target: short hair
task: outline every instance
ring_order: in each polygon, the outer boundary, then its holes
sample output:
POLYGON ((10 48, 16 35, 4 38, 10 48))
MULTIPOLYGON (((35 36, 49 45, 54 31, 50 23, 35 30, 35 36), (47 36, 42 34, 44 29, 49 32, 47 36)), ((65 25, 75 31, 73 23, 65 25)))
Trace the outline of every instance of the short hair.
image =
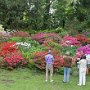
POLYGON ((51 54, 51 50, 50 51, 49 49, 48 54, 51 54))

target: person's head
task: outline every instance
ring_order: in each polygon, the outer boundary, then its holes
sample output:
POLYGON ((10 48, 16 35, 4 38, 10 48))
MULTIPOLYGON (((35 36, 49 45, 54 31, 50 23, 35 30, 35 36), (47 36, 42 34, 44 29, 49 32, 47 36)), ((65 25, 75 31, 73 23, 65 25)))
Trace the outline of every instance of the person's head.
POLYGON ((48 54, 51 54, 51 48, 48 52, 48 54))

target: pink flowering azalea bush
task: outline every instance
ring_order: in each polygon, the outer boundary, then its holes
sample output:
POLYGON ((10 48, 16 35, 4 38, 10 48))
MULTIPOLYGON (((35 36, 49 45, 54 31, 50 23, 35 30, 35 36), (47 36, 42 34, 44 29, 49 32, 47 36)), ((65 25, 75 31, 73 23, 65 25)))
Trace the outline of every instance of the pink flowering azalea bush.
POLYGON ((78 53, 82 51, 84 54, 90 54, 90 46, 88 45, 84 46, 82 46, 77 49, 77 51, 78 53))
POLYGON ((67 35, 63 37, 60 43, 62 46, 66 46, 73 45, 77 46, 81 43, 77 40, 77 38, 67 35))
POLYGON ((0 45, 0 57, 2 57, 2 60, 1 61, 2 67, 7 67, 5 68, 12 69, 18 67, 23 66, 27 64, 27 61, 25 61, 22 55, 19 50, 19 49, 15 44, 17 43, 13 42, 5 42, 1 44, 0 45))
POLYGON ((32 39, 37 41, 42 44, 44 42, 46 35, 46 33, 38 32, 40 33, 38 33, 33 36, 32 35, 32 39))
POLYGON ((32 39, 37 41, 41 44, 43 44, 46 38, 47 39, 48 38, 53 40, 57 42, 60 40, 60 36, 58 34, 54 33, 44 33, 40 32, 38 33, 33 36, 32 35, 32 39))

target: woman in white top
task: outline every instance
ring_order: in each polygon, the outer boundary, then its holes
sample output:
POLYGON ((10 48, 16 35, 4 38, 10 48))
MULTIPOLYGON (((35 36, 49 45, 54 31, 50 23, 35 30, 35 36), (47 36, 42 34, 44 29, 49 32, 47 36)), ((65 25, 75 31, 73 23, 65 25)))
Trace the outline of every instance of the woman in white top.
POLYGON ((79 86, 84 85, 85 85, 86 81, 86 75, 87 63, 86 56, 85 55, 81 57, 83 58, 78 62, 79 66, 79 85, 78 83, 79 86))

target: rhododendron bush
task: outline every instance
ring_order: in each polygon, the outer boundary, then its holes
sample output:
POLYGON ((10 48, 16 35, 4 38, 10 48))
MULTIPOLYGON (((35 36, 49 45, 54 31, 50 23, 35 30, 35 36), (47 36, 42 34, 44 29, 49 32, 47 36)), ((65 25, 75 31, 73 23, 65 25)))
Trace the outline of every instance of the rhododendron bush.
POLYGON ((67 35, 63 37, 60 43, 62 46, 68 46, 73 45, 77 46, 81 44, 80 43, 77 39, 77 38, 67 35))
POLYGON ((0 50, 1 48, 0 52, 0 56, 3 57, 5 57, 9 54, 11 54, 18 51, 17 50, 17 49, 15 45, 15 42, 4 42, 0 44, 0 50))
POLYGON ((1 62, 2 66, 6 67, 10 69, 12 69, 16 67, 22 66, 27 64, 27 63, 24 59, 18 48, 19 47, 17 47, 15 42, 5 42, 1 44, 0 45, 0 57, 2 57, 2 61, 1 62))
POLYGON ((90 54, 90 45, 85 45, 87 46, 82 46, 77 49, 77 53, 81 52, 81 51, 85 54, 90 54))
MULTIPOLYGON (((45 69, 45 64, 46 66, 45 59, 45 55, 48 53, 45 51, 41 51, 43 52, 35 52, 34 55, 34 60, 36 67, 38 67, 40 69, 45 69)), ((63 57, 59 55, 61 54, 56 51, 52 51, 52 55, 54 56, 54 65, 53 63, 54 67, 54 71, 56 68, 59 68, 63 66, 63 57)))
POLYGON ((1 32, 0 33, 0 42, 4 42, 9 40, 10 36, 10 34, 5 32, 5 31, 1 32))
POLYGON ((11 35, 13 37, 30 37, 29 33, 24 31, 15 31, 17 32, 12 32, 11 35))
POLYGON ((43 43, 46 36, 46 33, 38 32, 40 33, 38 33, 33 36, 32 35, 32 39, 38 41, 39 43, 43 43))
POLYGON ((47 39, 48 38, 58 42, 60 40, 60 36, 58 34, 54 33, 44 33, 40 32, 32 36, 32 39, 37 41, 41 44, 43 44, 46 38, 47 39))
POLYGON ((88 39, 85 35, 81 34, 80 34, 76 36, 77 40, 81 42, 82 43, 87 42, 88 44, 88 39))

